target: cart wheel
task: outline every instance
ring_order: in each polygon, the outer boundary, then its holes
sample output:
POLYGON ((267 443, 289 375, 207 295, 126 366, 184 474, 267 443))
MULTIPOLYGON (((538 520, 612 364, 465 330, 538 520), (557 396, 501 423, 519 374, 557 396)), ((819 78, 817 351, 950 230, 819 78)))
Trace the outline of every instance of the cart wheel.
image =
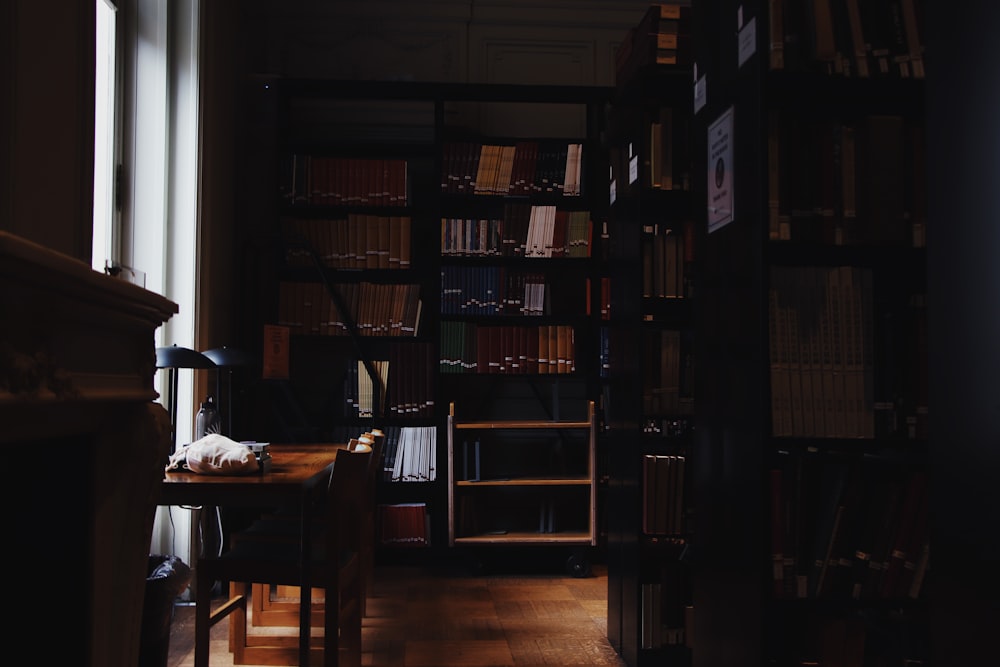
POLYGON ((579 578, 589 577, 592 572, 591 566, 589 561, 583 554, 573 553, 568 558, 566 564, 567 573, 574 577, 579 578))
POLYGON ((483 558, 474 557, 468 559, 466 563, 466 569, 469 575, 475 577, 485 575, 487 568, 483 558))

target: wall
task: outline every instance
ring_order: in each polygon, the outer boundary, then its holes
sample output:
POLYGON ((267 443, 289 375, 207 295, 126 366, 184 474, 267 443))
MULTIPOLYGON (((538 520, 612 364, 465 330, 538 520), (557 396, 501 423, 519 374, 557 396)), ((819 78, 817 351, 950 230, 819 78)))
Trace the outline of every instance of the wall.
POLYGON ((529 0, 400 2, 327 2, 308 0, 277 3, 260 0, 240 3, 245 22, 241 35, 248 71, 263 74, 344 79, 500 83, 565 83, 577 85, 609 85, 613 83, 614 51, 628 29, 636 24, 650 3, 631 0, 618 2, 584 0, 535 2, 529 0))
MULTIPOLYGON (((217 249, 230 248, 233 276, 229 300, 221 290, 216 296, 228 305, 203 314, 208 317, 225 319, 212 325, 212 331, 228 333, 205 341, 207 347, 226 344, 253 350, 260 332, 241 330, 238 323, 260 321, 261 273, 270 262, 268 233, 276 217, 273 176, 277 136, 275 101, 265 85, 279 77, 393 81, 591 85, 613 86, 615 52, 630 28, 637 24, 648 7, 648 2, 575 0, 467 2, 443 0, 428 2, 348 2, 247 0, 236 4, 235 34, 222 38, 223 47, 216 44, 216 31, 206 42, 216 57, 233 58, 235 84, 220 75, 216 84, 237 90, 231 125, 218 122, 219 133, 205 133, 215 141, 223 132, 232 132, 234 197, 229 211, 217 196, 218 215, 207 210, 202 213, 215 225, 230 219, 230 237, 216 239, 217 249)), ((450 126, 457 121, 499 136, 516 133, 517 115, 465 107, 448 108, 450 126)), ((215 169, 204 173, 206 195, 211 192, 210 179, 225 181, 225 156, 215 155, 215 169)), ((223 118, 210 101, 223 104, 227 98, 206 88, 204 112, 223 118)), ((216 29, 227 28, 220 16, 216 29)), ((371 115, 378 113, 377 103, 372 103, 371 115)))
POLYGON ((93 3, 68 0, 41 2, 34 0, 7 0, 0 11, 0 79, 5 89, 0 99, 0 228, 89 263, 92 235, 95 13, 93 3))

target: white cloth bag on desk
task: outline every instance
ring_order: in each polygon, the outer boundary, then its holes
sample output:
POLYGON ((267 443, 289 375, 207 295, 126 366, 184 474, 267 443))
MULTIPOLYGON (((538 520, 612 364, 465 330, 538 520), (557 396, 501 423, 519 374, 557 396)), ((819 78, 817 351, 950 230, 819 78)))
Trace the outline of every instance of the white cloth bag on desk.
POLYGON ((258 472, 259 466, 255 456, 251 449, 220 434, 211 433, 198 440, 183 446, 172 455, 166 467, 166 472, 186 470, 203 474, 232 475, 258 472))

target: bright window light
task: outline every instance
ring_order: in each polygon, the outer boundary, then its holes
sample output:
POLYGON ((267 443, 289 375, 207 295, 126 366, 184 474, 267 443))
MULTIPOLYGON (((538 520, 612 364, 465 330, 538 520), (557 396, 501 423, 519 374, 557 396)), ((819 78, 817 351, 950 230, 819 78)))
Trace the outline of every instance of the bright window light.
POLYGON ((91 255, 93 268, 101 272, 115 257, 114 245, 116 241, 116 222, 118 218, 115 202, 116 140, 116 102, 117 98, 116 81, 116 20, 117 8, 108 0, 96 0, 96 49, 94 179, 93 235, 91 255))

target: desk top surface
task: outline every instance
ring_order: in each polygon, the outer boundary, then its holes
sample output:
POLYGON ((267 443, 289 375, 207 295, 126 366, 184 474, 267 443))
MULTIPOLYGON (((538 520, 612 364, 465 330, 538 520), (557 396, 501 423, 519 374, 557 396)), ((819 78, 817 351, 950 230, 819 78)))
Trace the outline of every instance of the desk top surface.
POLYGON ((270 469, 263 473, 236 475, 209 475, 190 472, 170 472, 164 474, 159 505, 262 505, 295 499, 329 475, 329 467, 334 463, 337 451, 347 445, 336 443, 311 443, 307 444, 272 444, 269 448, 271 458, 270 469))

